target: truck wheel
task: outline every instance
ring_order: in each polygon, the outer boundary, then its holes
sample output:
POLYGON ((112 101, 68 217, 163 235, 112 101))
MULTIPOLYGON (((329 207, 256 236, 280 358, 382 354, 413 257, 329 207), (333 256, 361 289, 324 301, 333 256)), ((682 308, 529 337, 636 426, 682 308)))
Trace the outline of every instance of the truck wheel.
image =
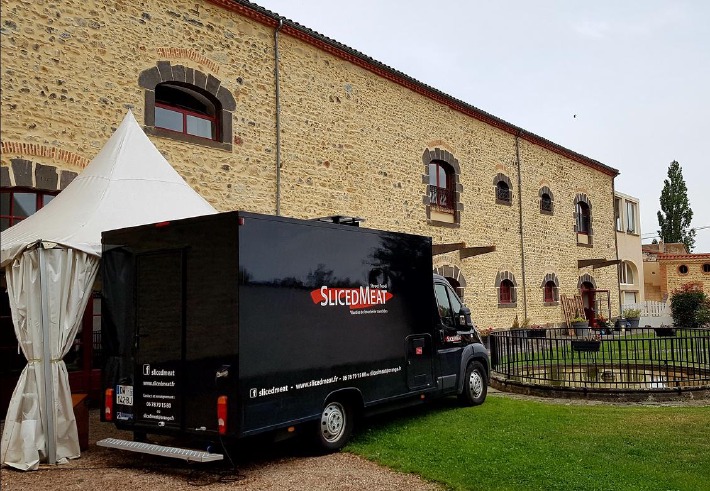
POLYGON ((331 452, 341 449, 347 442, 352 432, 354 423, 353 413, 349 404, 335 400, 327 403, 322 411, 321 416, 318 422, 318 439, 322 449, 331 452))
POLYGON ((460 401, 466 405, 473 406, 482 404, 485 400, 487 393, 487 379, 485 370, 480 362, 474 361, 467 366, 465 374, 463 390, 459 397, 460 401))

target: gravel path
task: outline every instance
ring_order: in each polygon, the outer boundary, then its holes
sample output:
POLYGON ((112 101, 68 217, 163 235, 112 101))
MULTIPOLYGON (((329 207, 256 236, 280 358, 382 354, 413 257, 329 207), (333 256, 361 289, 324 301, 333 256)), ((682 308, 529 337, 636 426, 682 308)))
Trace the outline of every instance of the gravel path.
POLYGON ((112 424, 99 423, 99 410, 91 410, 90 416, 89 448, 80 458, 58 466, 40 465, 40 470, 33 472, 21 472, 4 466, 0 471, 1 491, 74 490, 119 491, 134 490, 165 491, 194 490, 196 486, 214 490, 233 489, 246 490, 387 490, 403 489, 416 491, 442 490, 439 486, 425 481, 414 475, 395 472, 352 454, 342 452, 323 456, 310 455, 301 450, 297 439, 275 445, 258 441, 249 441, 249 448, 243 449, 240 456, 235 454, 236 472, 224 463, 190 464, 177 460, 110 449, 94 445, 96 441, 108 437, 132 440, 131 433, 118 431, 112 424))

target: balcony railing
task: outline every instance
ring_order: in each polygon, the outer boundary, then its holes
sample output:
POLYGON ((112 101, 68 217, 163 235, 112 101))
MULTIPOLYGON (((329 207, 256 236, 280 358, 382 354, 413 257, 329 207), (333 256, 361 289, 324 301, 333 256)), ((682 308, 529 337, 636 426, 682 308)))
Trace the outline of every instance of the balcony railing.
POLYGON ((497 200, 508 202, 512 201, 511 200, 511 193, 510 189, 500 187, 496 187, 496 196, 497 200))
POLYGON ((430 204, 435 210, 447 213, 453 213, 455 209, 454 204, 454 194, 452 190, 438 187, 434 185, 429 185, 429 198, 430 204))

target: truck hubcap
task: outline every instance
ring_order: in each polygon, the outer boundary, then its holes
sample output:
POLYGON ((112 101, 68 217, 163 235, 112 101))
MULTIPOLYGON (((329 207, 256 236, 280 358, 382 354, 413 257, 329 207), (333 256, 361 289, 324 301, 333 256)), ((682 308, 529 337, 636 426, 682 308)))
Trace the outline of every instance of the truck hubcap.
POLYGON ((340 403, 334 402, 333 403, 329 403, 323 411, 321 418, 321 433, 324 439, 329 442, 335 442, 342 436, 345 426, 345 412, 343 407, 340 403))
POLYGON ((469 380, 469 389, 472 395, 476 398, 480 396, 482 392, 483 388, 483 382, 481 376, 477 370, 472 370, 469 380))

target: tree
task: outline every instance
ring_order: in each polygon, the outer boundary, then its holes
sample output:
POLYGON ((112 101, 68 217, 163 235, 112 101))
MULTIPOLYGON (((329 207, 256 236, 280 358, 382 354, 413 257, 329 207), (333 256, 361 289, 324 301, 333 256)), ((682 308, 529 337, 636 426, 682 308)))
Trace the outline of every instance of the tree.
POLYGON ((664 179, 664 186, 661 193, 660 200, 661 210, 657 214, 660 230, 658 230, 659 235, 665 243, 684 243, 689 253, 694 248, 696 231, 690 225, 693 215, 687 195, 687 189, 680 164, 674 160, 668 167, 668 179, 664 179))

